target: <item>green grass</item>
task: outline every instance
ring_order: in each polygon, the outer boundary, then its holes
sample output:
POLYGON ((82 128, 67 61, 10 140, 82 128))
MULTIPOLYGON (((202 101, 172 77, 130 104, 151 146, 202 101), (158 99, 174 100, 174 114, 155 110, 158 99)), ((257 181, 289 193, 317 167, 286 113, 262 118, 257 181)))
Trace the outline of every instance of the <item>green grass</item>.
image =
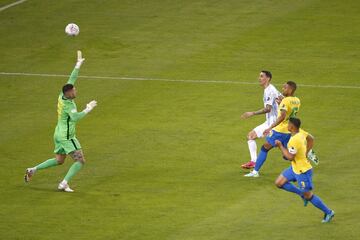
MULTIPOLYGON (((60 77, 0 76, 0 160, 0 239, 167 239, 171 240, 250 239, 357 239, 360 234, 358 216, 360 212, 358 165, 360 133, 359 127, 360 88, 299 87, 297 94, 303 102, 299 115, 305 128, 316 137, 316 148, 322 162, 314 171, 315 191, 337 214, 332 224, 321 225, 322 213, 310 205, 305 209, 300 198, 279 190, 272 184, 280 172, 288 166, 277 150, 271 152, 259 179, 245 179, 239 165, 250 158, 245 138, 248 131, 264 121, 262 116, 242 122, 239 117, 242 112, 261 108, 262 89, 255 85, 187 82, 137 81, 82 78, 78 79, 78 106, 80 110, 89 100, 96 99, 99 104, 93 112, 78 124, 78 134, 88 163, 70 184, 77 191, 73 194, 58 193, 55 189, 71 164, 70 158, 64 166, 38 172, 30 184, 23 184, 22 175, 25 169, 51 157, 53 149, 52 135, 56 122, 56 108, 57 94, 66 80, 60 77)), ((359 86, 359 48, 360 28, 359 1, 208 1, 48 1, 32 0, 0 12, 0 47, 1 53, 0 72, 16 72, 69 74, 74 64, 76 49, 82 49, 86 60, 80 75, 111 76, 251 82, 256 84, 258 72, 264 68, 273 71, 275 85, 291 79, 300 84, 359 86), (81 31, 77 38, 69 38, 63 33, 68 22, 77 22, 81 31)), ((10 2, 1 1, 0 7, 10 2)))

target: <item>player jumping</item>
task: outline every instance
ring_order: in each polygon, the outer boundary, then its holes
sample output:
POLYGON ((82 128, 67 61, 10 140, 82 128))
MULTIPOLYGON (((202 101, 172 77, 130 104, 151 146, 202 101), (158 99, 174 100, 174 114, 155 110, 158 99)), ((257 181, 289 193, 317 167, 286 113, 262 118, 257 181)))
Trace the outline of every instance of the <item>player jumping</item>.
POLYGON ((300 107, 300 102, 299 98, 295 97, 294 94, 297 88, 296 83, 292 81, 289 81, 283 85, 283 95, 284 97, 281 102, 278 112, 278 117, 274 123, 267 129, 262 133, 266 136, 266 141, 262 147, 257 159, 254 169, 249 173, 244 176, 247 177, 259 177, 259 171, 261 167, 266 160, 268 151, 275 147, 275 140, 281 141, 284 146, 286 146, 291 136, 290 132, 288 130, 288 121, 290 117, 295 117, 300 107))
POLYGON ((58 121, 54 135, 55 151, 54 149, 55 157, 47 160, 34 167, 27 169, 24 178, 25 182, 29 182, 36 171, 63 164, 67 155, 71 156, 75 162, 72 165, 63 180, 58 184, 58 189, 68 192, 74 192, 69 186, 68 183, 75 174, 81 169, 85 162, 85 159, 79 142, 76 137, 75 128, 76 123, 91 111, 98 104, 94 100, 87 104, 85 109, 81 112, 78 111, 74 100, 76 96, 76 89, 74 85, 77 78, 81 66, 85 59, 82 56, 81 51, 77 51, 77 62, 66 85, 63 86, 62 91, 59 95, 57 107, 58 121))
POLYGON ((259 79, 259 83, 264 89, 263 101, 265 107, 257 111, 251 112, 246 112, 242 114, 241 118, 246 119, 251 117, 255 115, 266 114, 266 121, 249 132, 247 136, 248 144, 250 155, 251 160, 248 162, 243 164, 241 167, 246 169, 250 169, 254 167, 257 159, 257 145, 255 139, 264 137, 264 131, 270 127, 277 119, 277 111, 278 107, 277 100, 282 97, 280 93, 270 82, 272 78, 271 72, 264 70, 260 72, 259 79))
POLYGON ((296 118, 290 118, 288 128, 292 135, 286 149, 280 140, 275 140, 275 144, 281 151, 285 159, 291 161, 291 166, 283 171, 281 175, 275 181, 276 186, 282 189, 299 195, 304 200, 304 206, 307 206, 309 201, 317 208, 324 212, 324 217, 322 221, 324 223, 330 222, 335 215, 335 212, 327 207, 317 195, 313 194, 312 189, 313 189, 312 178, 313 172, 312 167, 307 157, 314 144, 314 138, 309 134, 300 128, 301 124, 300 120, 296 118), (297 187, 291 183, 296 181, 299 187, 297 187))

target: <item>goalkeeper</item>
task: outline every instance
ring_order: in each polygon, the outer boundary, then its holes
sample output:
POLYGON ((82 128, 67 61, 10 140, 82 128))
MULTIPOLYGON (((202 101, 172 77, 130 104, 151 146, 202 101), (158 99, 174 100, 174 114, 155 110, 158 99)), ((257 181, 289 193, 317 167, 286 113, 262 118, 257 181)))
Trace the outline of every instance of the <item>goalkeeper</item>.
POLYGON ((58 185, 58 189, 67 192, 74 192, 69 186, 69 182, 76 173, 83 167, 85 160, 80 143, 79 142, 76 137, 75 128, 77 122, 88 114, 97 105, 97 101, 92 101, 86 105, 86 107, 83 111, 79 112, 78 111, 74 100, 76 96, 76 89, 74 85, 78 76, 79 70, 85 59, 82 56, 81 51, 78 51, 77 62, 66 85, 64 85, 58 99, 57 110, 58 120, 54 135, 55 151, 54 149, 55 157, 47 160, 34 167, 26 169, 25 182, 29 182, 34 174, 39 170, 41 170, 63 164, 67 155, 69 155, 73 158, 74 162, 63 179, 58 185))

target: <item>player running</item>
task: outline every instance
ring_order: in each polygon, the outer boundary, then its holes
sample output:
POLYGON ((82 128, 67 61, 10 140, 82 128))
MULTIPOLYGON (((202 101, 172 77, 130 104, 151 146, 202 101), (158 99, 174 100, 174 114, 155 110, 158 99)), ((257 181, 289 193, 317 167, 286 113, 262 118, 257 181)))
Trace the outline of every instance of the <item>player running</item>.
POLYGON ((260 72, 259 79, 259 83, 264 89, 263 101, 265 107, 257 111, 251 112, 246 112, 242 114, 241 118, 246 119, 251 117, 255 115, 266 114, 266 121, 249 132, 247 136, 249 150, 250 152, 250 162, 244 163, 241 167, 246 169, 250 169, 254 167, 257 159, 257 145, 255 139, 264 137, 264 131, 270 127, 277 119, 277 111, 278 107, 277 100, 283 97, 281 94, 270 82, 272 78, 271 72, 264 70, 260 72))
POLYGON ((54 149, 55 157, 47 160, 34 167, 27 169, 24 178, 25 182, 29 182, 36 171, 63 164, 67 155, 71 156, 75 162, 72 165, 62 181, 58 184, 58 189, 67 192, 73 192, 68 183, 75 174, 83 167, 85 160, 80 144, 76 137, 75 128, 77 122, 88 114, 98 104, 94 100, 87 104, 85 109, 81 112, 78 111, 74 100, 76 96, 76 89, 74 85, 78 76, 79 70, 85 59, 82 56, 81 51, 77 51, 77 62, 66 85, 63 86, 62 91, 59 95, 57 107, 58 121, 54 135, 55 151, 54 149))
POLYGON ((300 120, 296 118, 290 118, 288 126, 288 130, 291 132, 292 136, 289 141, 286 149, 280 140, 275 140, 275 144, 281 151, 285 159, 291 161, 291 166, 283 171, 281 175, 276 179, 275 183, 278 188, 297 194, 304 200, 304 206, 307 206, 309 201, 316 207, 325 213, 322 222, 325 223, 330 222, 335 215, 335 212, 327 207, 317 195, 313 194, 312 189, 313 189, 312 178, 313 172, 312 167, 307 157, 314 144, 314 139, 311 135, 300 128, 301 124, 300 120), (296 181, 299 187, 297 187, 291 183, 296 181))
POLYGON ((278 117, 274 123, 267 129, 262 133, 266 136, 266 141, 262 147, 257 159, 254 169, 249 173, 243 176, 248 177, 259 177, 259 171, 261 167, 266 160, 268 151, 275 147, 275 140, 280 140, 284 146, 286 146, 291 136, 290 132, 288 130, 288 121, 290 117, 295 117, 300 107, 300 102, 299 98, 295 97, 294 94, 297 88, 296 83, 292 81, 289 81, 283 85, 283 95, 284 97, 281 102, 278 112, 278 117))

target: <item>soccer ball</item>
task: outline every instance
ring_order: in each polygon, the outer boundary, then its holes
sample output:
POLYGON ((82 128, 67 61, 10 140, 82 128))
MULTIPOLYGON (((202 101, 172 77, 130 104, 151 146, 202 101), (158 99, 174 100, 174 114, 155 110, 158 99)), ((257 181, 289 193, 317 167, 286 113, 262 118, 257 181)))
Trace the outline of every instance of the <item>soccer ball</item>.
POLYGON ((78 35, 80 30, 79 29, 78 25, 75 24, 75 23, 71 23, 67 25, 65 29, 65 33, 70 36, 76 36, 78 35))

